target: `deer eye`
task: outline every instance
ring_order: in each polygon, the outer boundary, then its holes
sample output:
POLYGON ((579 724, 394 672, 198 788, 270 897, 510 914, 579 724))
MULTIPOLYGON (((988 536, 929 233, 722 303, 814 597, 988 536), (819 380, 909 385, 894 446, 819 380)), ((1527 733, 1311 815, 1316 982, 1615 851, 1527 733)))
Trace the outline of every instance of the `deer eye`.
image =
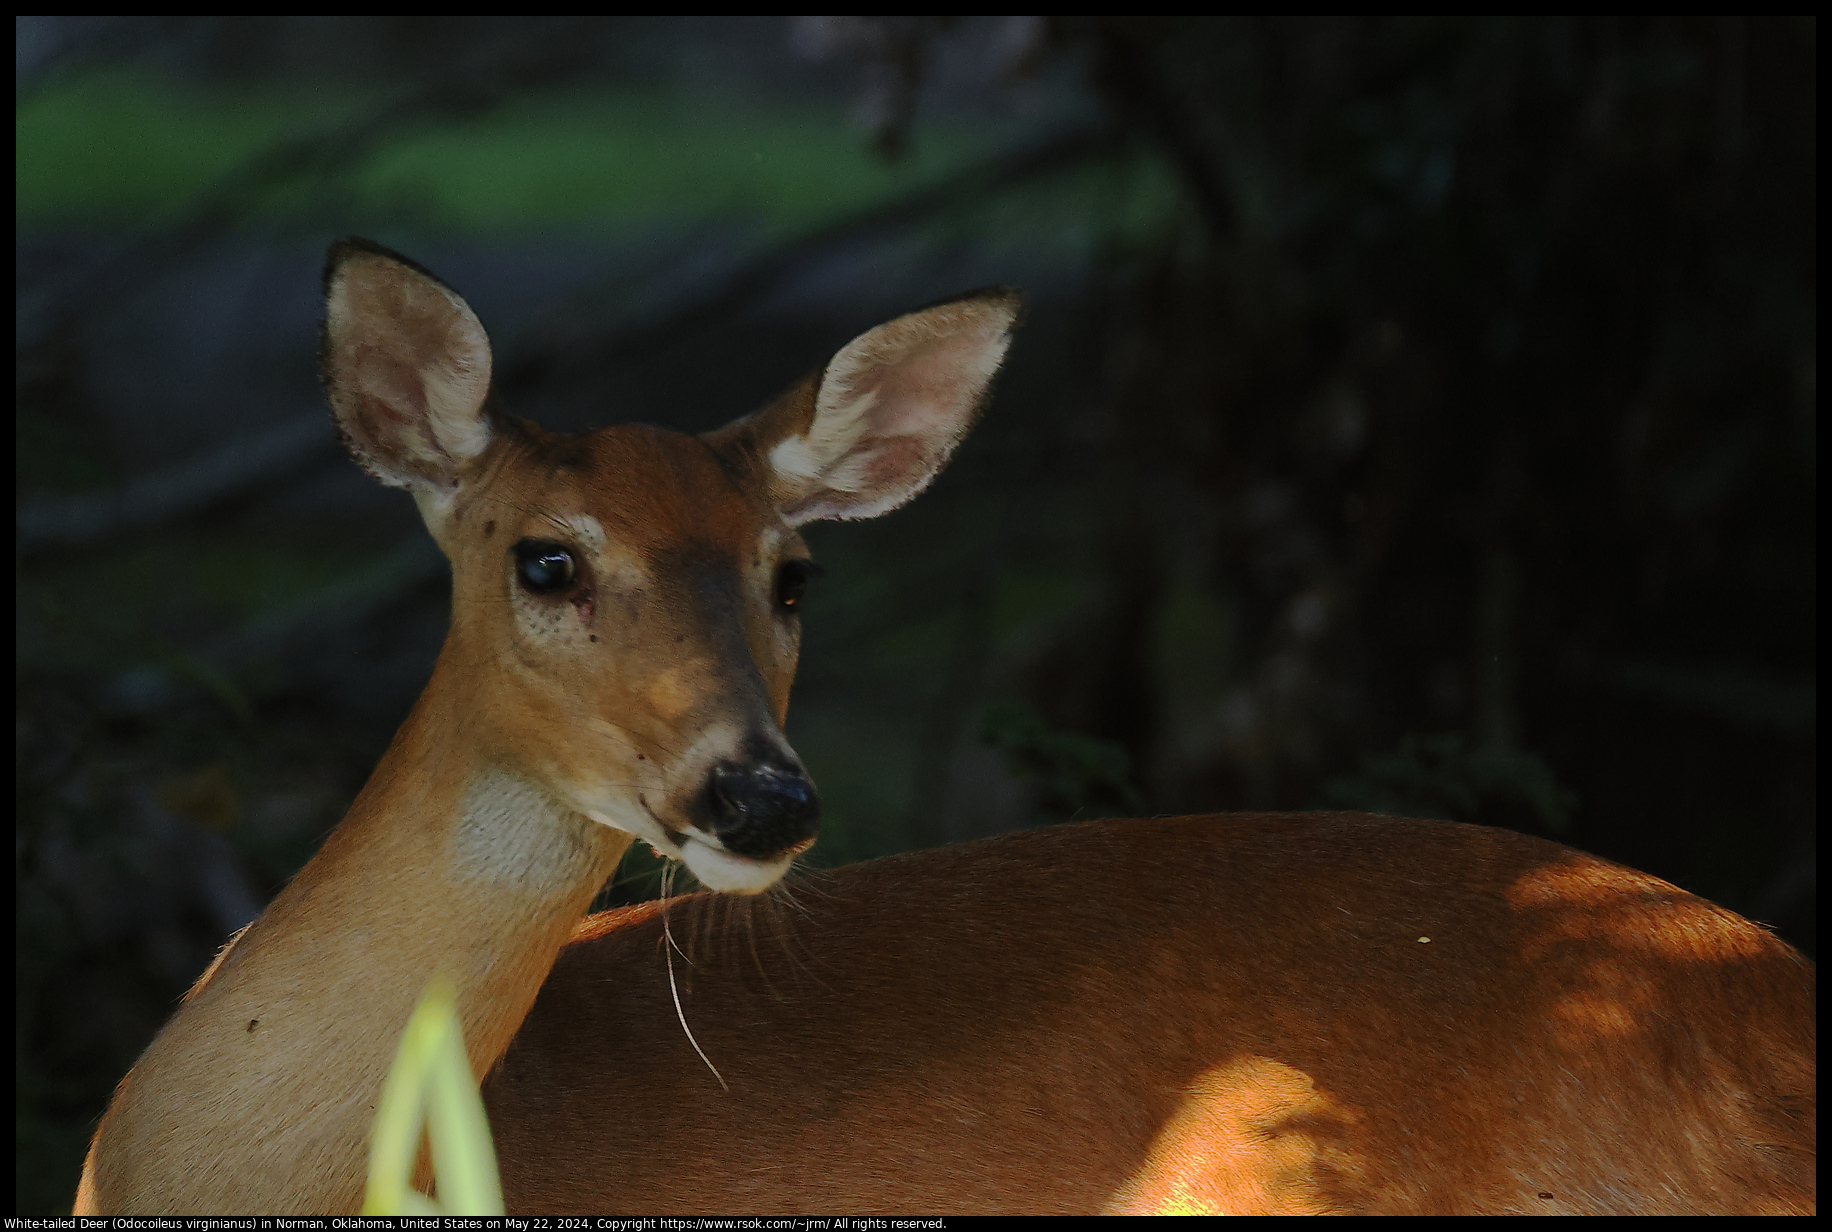
POLYGON ((573 583, 577 575, 577 564, 570 549, 555 543, 525 540, 515 545, 514 552, 518 579, 523 588, 535 594, 551 594, 563 590, 573 583))
POLYGON ((798 612, 810 579, 825 571, 811 561, 795 559, 782 562, 777 572, 774 598, 778 607, 788 612, 798 612))

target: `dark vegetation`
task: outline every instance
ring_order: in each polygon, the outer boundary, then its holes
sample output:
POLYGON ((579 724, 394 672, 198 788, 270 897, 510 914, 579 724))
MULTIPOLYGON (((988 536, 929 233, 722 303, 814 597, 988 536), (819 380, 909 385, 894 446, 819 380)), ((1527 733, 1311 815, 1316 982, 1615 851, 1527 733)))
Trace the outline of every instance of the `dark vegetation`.
MULTIPOLYGON (((495 338, 509 404, 559 429, 631 417, 699 431, 750 408, 878 320, 979 283, 1026 283, 1033 310, 987 417, 934 490, 880 523, 815 528, 820 559, 790 734, 824 788, 830 817, 816 858, 837 862, 1083 815, 1333 806, 1450 817, 1541 832, 1665 877, 1815 944, 1815 22, 1791 20, 268 19, 21 19, 18 271, 17 1173, 20 1214, 67 1211, 93 1118, 185 987, 334 825, 423 683, 444 628, 443 568, 404 498, 369 486, 336 452, 312 382, 315 265, 330 238, 362 231, 417 257, 469 294, 495 338)), ((606 900, 654 893, 653 865, 634 860, 606 900)))

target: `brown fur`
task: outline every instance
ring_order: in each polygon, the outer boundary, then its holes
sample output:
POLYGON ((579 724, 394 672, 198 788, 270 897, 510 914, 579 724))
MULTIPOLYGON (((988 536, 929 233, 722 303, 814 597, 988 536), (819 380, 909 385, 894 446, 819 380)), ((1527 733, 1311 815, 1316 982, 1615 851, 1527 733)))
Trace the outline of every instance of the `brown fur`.
POLYGON ((736 928, 703 896, 669 907, 685 1020, 730 1089, 722 1089, 675 1022, 656 907, 594 917, 561 956, 530 1017, 485 1087, 511 1209, 533 1214, 946 1213, 1799 1213, 1815 1205, 1815 968, 1759 927, 1654 878, 1539 839, 1498 830, 1348 813, 1100 821, 1033 831, 811 875, 790 908, 736 928))

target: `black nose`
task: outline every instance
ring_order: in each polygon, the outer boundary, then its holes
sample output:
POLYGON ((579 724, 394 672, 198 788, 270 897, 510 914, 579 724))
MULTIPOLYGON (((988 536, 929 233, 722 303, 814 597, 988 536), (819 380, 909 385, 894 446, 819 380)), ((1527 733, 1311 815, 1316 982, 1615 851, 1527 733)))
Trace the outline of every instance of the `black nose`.
POLYGON ((726 849, 740 855, 762 859, 774 857, 805 842, 817 832, 820 808, 816 787, 800 767, 775 758, 738 761, 721 762, 712 768, 702 798, 701 823, 720 839, 726 849))

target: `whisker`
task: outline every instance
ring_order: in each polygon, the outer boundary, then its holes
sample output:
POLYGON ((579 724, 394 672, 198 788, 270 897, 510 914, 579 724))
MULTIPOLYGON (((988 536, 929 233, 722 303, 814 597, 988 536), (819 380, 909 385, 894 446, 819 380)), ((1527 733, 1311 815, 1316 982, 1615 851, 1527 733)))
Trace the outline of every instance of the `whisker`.
MULTIPOLYGON (((664 906, 662 912, 666 962, 671 995, 677 1013, 677 1017, 690 1044, 718 1081, 723 1089, 729 1092, 729 1087, 716 1067, 699 1044, 688 1024, 680 997, 673 966, 673 954, 678 948, 672 934, 669 904, 672 900, 671 887, 673 868, 672 862, 663 872, 664 906)), ((691 959, 681 950, 681 957, 691 964, 691 959)))

